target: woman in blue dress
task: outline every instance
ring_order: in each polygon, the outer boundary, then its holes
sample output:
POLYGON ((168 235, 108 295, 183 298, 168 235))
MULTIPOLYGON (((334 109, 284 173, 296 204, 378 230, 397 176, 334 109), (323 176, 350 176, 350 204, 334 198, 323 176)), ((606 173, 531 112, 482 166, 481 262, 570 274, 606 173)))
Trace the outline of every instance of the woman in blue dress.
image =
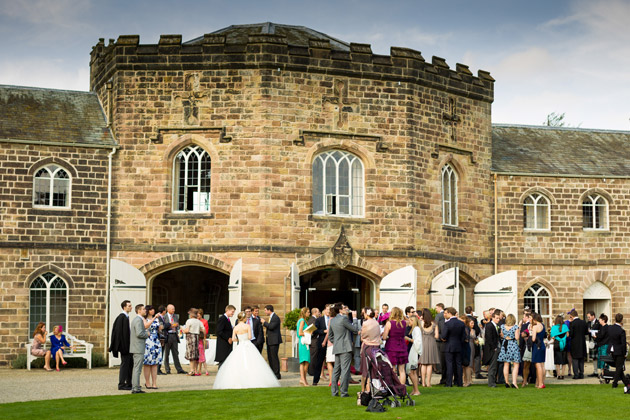
POLYGON ((144 364, 143 368, 145 380, 145 387, 148 389, 158 389, 157 384, 157 370, 162 361, 162 351, 159 339, 159 331, 164 327, 159 321, 159 317, 155 317, 155 308, 150 305, 146 305, 146 314, 147 318, 143 320, 145 327, 148 327, 149 336, 146 340, 143 364, 144 364))
POLYGON ((53 329, 53 334, 50 338, 51 344, 51 355, 55 358, 56 364, 56 371, 60 371, 60 363, 65 366, 67 363, 63 357, 64 351, 64 347, 75 349, 67 341, 65 337, 62 333, 62 326, 55 326, 53 329))
POLYGON ((545 370, 546 348, 544 341, 546 336, 546 330, 542 318, 539 314, 534 312, 532 315, 532 324, 530 325, 532 340, 532 359, 531 363, 535 365, 536 371, 536 387, 540 389, 546 388, 544 383, 546 374, 545 370))
POLYGON ((509 375, 510 363, 514 364, 512 372, 512 388, 518 388, 518 377, 519 365, 521 361, 520 353, 520 349, 518 345, 518 337, 520 337, 520 329, 516 322, 516 317, 512 314, 508 314, 506 318, 505 324, 501 325, 501 334, 503 339, 499 355, 497 360, 504 363, 503 369, 505 380, 505 384, 506 388, 510 388, 509 381, 509 375))

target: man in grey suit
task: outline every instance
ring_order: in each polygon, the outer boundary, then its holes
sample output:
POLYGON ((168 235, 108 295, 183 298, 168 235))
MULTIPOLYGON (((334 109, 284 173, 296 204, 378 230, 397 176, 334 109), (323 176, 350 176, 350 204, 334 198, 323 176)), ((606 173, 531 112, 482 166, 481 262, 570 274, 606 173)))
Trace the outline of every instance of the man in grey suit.
POLYGON ((144 325, 143 319, 146 315, 145 305, 139 304, 134 307, 137 315, 132 321, 130 325, 130 348, 129 353, 133 354, 132 390, 132 394, 145 393, 141 388, 140 383, 140 379, 142 371, 146 340, 148 337, 148 332, 144 325))
POLYGON ((359 329, 351 324, 348 318, 348 309, 342 303, 338 303, 333 306, 334 318, 330 321, 329 332, 329 339, 333 344, 333 353, 335 356, 335 363, 332 377, 331 390, 333 396, 349 397, 348 392, 348 384, 350 376, 350 368, 352 360, 353 350, 352 333, 357 333, 359 329), (340 391, 337 384, 340 381, 340 391))

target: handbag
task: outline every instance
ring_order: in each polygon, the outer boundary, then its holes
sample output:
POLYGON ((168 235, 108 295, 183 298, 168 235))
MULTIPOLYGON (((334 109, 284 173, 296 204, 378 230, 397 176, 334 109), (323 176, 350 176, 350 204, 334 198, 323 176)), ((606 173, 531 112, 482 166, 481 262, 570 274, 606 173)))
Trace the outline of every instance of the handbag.
POLYGON ((311 334, 307 333, 303 333, 305 334, 300 338, 301 345, 302 344, 306 346, 310 346, 311 342, 311 334))

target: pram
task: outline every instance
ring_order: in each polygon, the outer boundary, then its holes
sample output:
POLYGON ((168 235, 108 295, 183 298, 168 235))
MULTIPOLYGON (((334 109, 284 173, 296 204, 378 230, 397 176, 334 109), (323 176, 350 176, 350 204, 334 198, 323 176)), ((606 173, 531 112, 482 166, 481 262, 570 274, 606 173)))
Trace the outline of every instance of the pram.
POLYGON ((409 406, 415 406, 415 401, 409 396, 406 386, 401 383, 397 375, 393 370, 392 365, 384 351, 379 348, 374 348, 366 352, 368 364, 368 376, 370 387, 370 392, 372 399, 382 406, 399 407, 404 403, 409 406))
MULTIPOLYGON (((604 368, 600 370, 599 378, 600 384, 606 383, 607 384, 614 379, 616 372, 614 357, 610 354, 605 354, 607 355, 599 356, 601 361, 604 362, 604 368)), ((623 367, 625 373, 625 363, 623 367)), ((630 376, 629 374, 625 376, 630 376)), ((623 376, 623 374, 619 376, 623 376)))

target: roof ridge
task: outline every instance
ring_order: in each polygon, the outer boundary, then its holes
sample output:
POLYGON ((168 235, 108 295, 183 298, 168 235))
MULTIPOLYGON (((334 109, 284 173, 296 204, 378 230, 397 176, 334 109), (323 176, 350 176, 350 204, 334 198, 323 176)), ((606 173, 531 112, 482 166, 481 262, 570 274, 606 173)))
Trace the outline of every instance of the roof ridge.
POLYGON ((515 128, 526 128, 546 130, 576 131, 583 132, 594 132, 613 133, 630 134, 630 130, 605 129, 593 128, 569 127, 560 127, 554 126, 536 125, 518 124, 500 123, 492 123, 492 127, 515 128))
POLYGON ((0 89, 7 88, 29 90, 52 91, 56 92, 79 93, 91 95, 95 96, 97 94, 92 91, 85 91, 66 89, 61 89, 41 87, 28 86, 18 85, 10 85, 0 84, 0 89))

